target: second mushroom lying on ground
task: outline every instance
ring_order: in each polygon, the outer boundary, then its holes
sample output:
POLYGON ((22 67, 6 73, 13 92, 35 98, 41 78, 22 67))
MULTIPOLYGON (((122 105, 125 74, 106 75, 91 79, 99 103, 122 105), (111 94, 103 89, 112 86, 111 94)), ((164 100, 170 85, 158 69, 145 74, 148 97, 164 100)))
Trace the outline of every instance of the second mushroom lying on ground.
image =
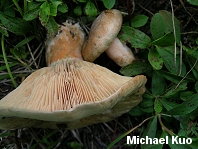
POLYGON ((135 58, 131 50, 126 45, 121 43, 121 42, 117 37, 122 25, 122 15, 120 11, 115 9, 111 10, 107 10, 102 12, 94 21, 92 25, 87 39, 86 39, 82 49, 82 55, 84 60, 92 62, 98 57, 105 51, 109 57, 110 58, 118 65, 122 67, 127 65, 131 63, 135 60, 135 58))
MULTIPOLYGON (((76 55, 81 47, 73 49, 78 51, 66 52, 68 54, 62 58, 57 57, 57 62, 54 57, 56 54, 51 55, 48 53, 53 62, 49 61, 49 66, 38 70, 33 73, 22 82, 20 86, 10 93, 0 101, 0 129, 14 129, 28 127, 48 128, 57 129, 59 128, 74 129, 97 123, 109 121, 127 112, 142 100, 142 95, 145 91, 146 76, 141 75, 133 77, 121 76, 105 68, 90 62, 83 61, 80 54, 79 59, 76 55)), ((65 26, 69 29, 60 28, 59 34, 54 38, 57 40, 50 42, 52 46, 48 46, 50 52, 55 53, 56 50, 62 50, 61 46, 63 46, 66 51, 74 46, 57 45, 62 38, 63 36, 65 39, 65 44, 71 43, 75 40, 77 45, 81 45, 84 37, 83 35, 81 40, 76 40, 79 36, 82 32, 78 24, 70 25, 65 26), (72 33, 69 31, 71 26, 72 33), (51 49, 50 47, 56 47, 51 49)))

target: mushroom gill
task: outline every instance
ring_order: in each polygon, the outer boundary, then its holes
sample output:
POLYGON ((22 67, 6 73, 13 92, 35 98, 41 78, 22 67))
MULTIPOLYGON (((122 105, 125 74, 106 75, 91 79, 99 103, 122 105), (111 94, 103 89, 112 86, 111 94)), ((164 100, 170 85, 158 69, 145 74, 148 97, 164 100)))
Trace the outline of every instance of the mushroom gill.
MULTIPOLYGON (((46 67, 36 71, 33 73, 17 88, 1 100, 0 101, 0 116, 5 117, 16 117, 27 118, 46 121, 65 122, 71 121, 76 121, 95 114, 100 114, 112 108, 117 102, 123 98, 130 96, 135 91, 141 88, 144 88, 144 84, 146 83, 146 77, 144 76, 140 77, 139 82, 135 81, 132 77, 121 76, 105 68, 95 64, 78 59, 74 58, 68 58, 64 60, 60 60, 54 63, 50 67, 46 67)), ((140 102, 142 98, 138 98, 136 104, 140 102)), ((0 126, 1 128, 1 121, 0 126)))

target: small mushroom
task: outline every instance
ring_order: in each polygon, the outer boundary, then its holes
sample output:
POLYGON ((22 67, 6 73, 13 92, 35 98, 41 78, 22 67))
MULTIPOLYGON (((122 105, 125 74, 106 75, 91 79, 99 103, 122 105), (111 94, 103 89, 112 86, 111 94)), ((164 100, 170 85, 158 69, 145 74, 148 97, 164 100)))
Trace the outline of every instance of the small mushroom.
POLYGON ((47 65, 49 66, 50 64, 59 60, 62 59, 69 57, 73 57, 77 58, 82 59, 81 49, 85 39, 85 35, 80 26, 79 23, 75 23, 71 21, 73 20, 68 20, 61 25, 59 25, 59 30, 56 36, 52 38, 53 37, 48 37, 48 39, 46 41, 46 57, 47 65))
POLYGON ((96 123, 109 121, 118 116, 128 111, 142 100, 142 95, 145 90, 146 77, 142 75, 134 77, 121 76, 105 68, 98 65, 75 58, 67 58, 53 63, 49 67, 41 68, 33 73, 22 82, 19 86, 0 101, 0 129, 14 129, 28 127, 50 128, 57 129, 61 127, 64 127, 68 129, 75 129, 96 123))
POLYGON ((122 24, 122 15, 120 11, 115 9, 111 9, 113 10, 106 10, 101 13, 94 21, 91 27, 90 32, 88 36, 88 38, 83 45, 82 54, 84 60, 92 62, 104 52, 114 40, 117 36, 121 28, 122 24))
POLYGON ((126 46, 127 45, 121 43, 121 42, 117 37, 110 45, 108 49, 105 51, 109 58, 110 58, 118 65, 122 67, 127 65, 131 63, 135 60, 135 56, 134 55, 130 48, 126 46))

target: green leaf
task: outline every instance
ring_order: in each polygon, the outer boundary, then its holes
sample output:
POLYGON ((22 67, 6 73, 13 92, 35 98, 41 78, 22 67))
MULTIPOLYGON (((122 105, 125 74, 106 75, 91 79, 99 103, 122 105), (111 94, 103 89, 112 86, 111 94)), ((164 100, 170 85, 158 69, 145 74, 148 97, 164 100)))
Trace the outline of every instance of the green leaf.
POLYGON ((126 42, 130 43, 132 47, 137 48, 144 49, 150 46, 151 40, 149 36, 148 36, 144 33, 139 30, 133 28, 129 26, 124 26, 121 28, 121 32, 118 36, 118 38, 122 41, 120 42, 126 43, 126 42))
POLYGON ((76 0, 83 3, 85 3, 89 1, 90 0, 76 0))
POLYGON ((140 108, 141 110, 146 113, 152 113, 154 110, 153 106, 149 106, 151 107, 143 107, 145 108, 141 107, 140 108))
POLYGON ((186 0, 191 4, 197 6, 198 6, 198 1, 196 0, 186 0))
POLYGON ((40 9, 38 8, 40 7, 36 8, 26 12, 23 17, 24 20, 29 21, 33 20, 38 17, 40 9))
POLYGON ((80 16, 82 15, 82 10, 81 5, 77 5, 74 9, 74 13, 75 15, 80 16))
POLYGON ((143 95, 143 99, 144 98, 154 99, 154 97, 147 89, 143 95))
POLYGON ((103 3, 106 8, 109 9, 113 8, 113 7, 115 4, 116 0, 102 0, 103 3))
MULTIPOLYGON (((176 84, 180 82, 183 78, 183 77, 176 75, 166 71, 160 70, 159 71, 159 72, 163 77, 172 82, 176 84)), ((193 82, 194 80, 190 78, 186 77, 183 81, 184 82, 193 82)))
POLYGON ((88 1, 84 8, 85 14, 89 16, 90 17, 95 17, 98 13, 97 9, 94 4, 93 2, 89 1, 88 1))
POLYGON ((55 21, 53 17, 50 16, 49 20, 45 27, 46 27, 48 35, 48 39, 49 38, 55 35, 58 31, 58 25, 55 21))
POLYGON ((195 110, 198 106, 197 101, 198 97, 198 93, 196 94, 195 94, 192 96, 186 101, 174 108, 168 111, 167 113, 171 115, 184 115, 189 113, 195 110))
POLYGON ((72 149, 82 149, 83 147, 84 146, 80 143, 73 141, 75 142, 71 142, 67 143, 71 146, 72 149))
POLYGON ((30 4, 27 11, 29 11, 37 8, 41 6, 40 5, 41 3, 36 2, 32 2, 31 5, 30 4))
POLYGON ((135 27, 140 27, 144 26, 147 22, 149 17, 145 16, 147 15, 140 15, 142 14, 135 16, 132 20, 131 22, 132 26, 132 27, 137 28, 135 27))
POLYGON ((197 138, 192 138, 193 141, 192 144, 188 145, 193 149, 197 149, 198 147, 198 138, 196 137, 197 138))
MULTIPOLYGON (((160 10, 159 12, 160 14, 164 19, 166 26, 165 34, 166 33, 174 32, 173 25, 172 13, 169 12, 165 10, 160 10)), ((179 22, 176 17, 174 17, 174 21, 176 36, 176 42, 179 43, 180 43, 181 33, 179 22)))
MULTIPOLYGON (((176 57, 176 65, 175 67, 174 54, 174 47, 170 46, 171 47, 162 47, 156 46, 156 48, 158 52, 161 56, 163 60, 164 64, 169 71, 173 74, 177 74, 175 75, 179 74, 180 68, 180 61, 179 57, 180 58, 178 54, 176 57)), ((182 70, 180 75, 183 76, 186 74, 186 67, 184 63, 183 62, 182 60, 182 70)))
POLYGON ((151 48, 149 51, 148 55, 148 59, 154 70, 160 70, 163 66, 163 61, 161 57, 155 48, 151 48))
POLYGON ((195 84, 195 89, 197 93, 198 91, 198 80, 195 84))
POLYGON ((63 4, 58 5, 58 11, 62 12, 63 13, 69 12, 68 11, 68 7, 65 3, 61 3, 63 4))
POLYGON ((166 25, 164 20, 162 16, 158 13, 157 13, 152 17, 151 21, 150 26, 151 33, 154 40, 161 38, 164 34, 165 33, 166 25))
POLYGON ((2 131, 0 135, 1 139, 3 137, 13 136, 14 138, 15 133, 11 131, 4 131, 3 132, 2 131))
POLYGON ((197 60, 192 57, 186 55, 188 64, 189 64, 190 68, 194 68, 192 70, 192 72, 196 80, 198 80, 198 60, 197 60))
POLYGON ((44 27, 48 22, 50 15, 50 4, 48 2, 44 2, 40 7, 39 18, 41 22, 41 23, 44 27))
POLYGON ((184 101, 188 101, 186 100, 191 97, 193 94, 194 96, 194 92, 190 91, 183 91, 185 92, 181 92, 180 95, 180 99, 184 101))
POLYGON ((15 17, 11 17, 6 15, 1 12, 0 13, 0 18, 1 22, 6 28, 6 29, 15 34, 20 35, 25 34, 30 31, 31 26, 30 26, 29 22, 26 21, 20 18, 15 17))
POLYGON ((27 52, 25 47, 23 46, 19 47, 21 48, 15 49, 10 49, 10 51, 14 56, 16 59, 26 59, 29 53, 30 52, 27 52))
POLYGON ((154 102, 154 99, 149 98, 145 98, 140 102, 139 106, 143 108, 149 107, 153 106, 154 102))
MULTIPOLYGON (((154 117, 154 118, 150 120, 148 125, 142 136, 142 138, 146 138, 144 137, 148 136, 148 138, 155 138, 157 129, 157 116, 154 117)), ((141 148, 147 148, 152 145, 148 144, 141 144, 141 148)))
POLYGON ((59 5, 63 2, 57 1, 50 3, 50 15, 52 16, 56 16, 57 15, 57 11, 58 5, 59 5))
POLYGON ((5 27, 1 25, 0 26, 0 32, 6 36, 7 37, 9 37, 9 35, 7 31, 6 27, 5 27))
POLYGON ((133 107, 128 113, 132 116, 139 116, 144 114, 146 112, 143 112, 139 106, 138 104, 137 106, 133 107))
POLYGON ((181 47, 185 50, 183 51, 186 51, 187 54, 195 59, 197 59, 198 57, 198 49, 196 48, 192 48, 184 46, 181 47))
POLYGON ((155 95, 161 95, 164 91, 166 85, 165 82, 164 77, 157 71, 153 71, 152 80, 151 86, 152 94, 155 95))
POLYGON ((175 102, 168 101, 167 99, 163 98, 164 99, 160 99, 160 101, 163 106, 163 108, 164 106, 166 110, 170 110, 173 109, 173 108, 178 106, 179 104, 175 102))
POLYGON ((23 19, 27 21, 30 21, 38 17, 40 9, 40 3, 35 2, 31 4, 28 8, 28 9, 23 16, 23 19))
POLYGON ((160 38, 152 42, 152 45, 155 45, 163 47, 168 46, 173 46, 174 44, 174 34, 172 33, 168 33, 166 34, 160 38))
POLYGON ((12 2, 7 0, 3 0, 3 3, 1 4, 2 6, 2 10, 4 14, 8 16, 15 17, 15 9, 13 4, 12 6, 12 2))
MULTIPOLYGON (((154 144, 152 145, 151 145, 147 148, 150 149, 163 149, 163 145, 165 144, 154 144)), ((160 137, 160 138, 164 138, 164 140, 166 136, 163 130, 162 133, 160 137)), ((156 135, 157 135, 157 134, 156 133, 156 135)))
POLYGON ((178 87, 177 83, 175 86, 175 84, 168 88, 168 89, 164 95, 162 95, 166 98, 170 98, 178 93, 187 89, 187 82, 182 82, 178 87))
POLYGON ((134 62, 130 64, 121 68, 120 71, 120 73, 126 76, 133 76, 144 73, 145 72, 152 69, 152 68, 149 63, 141 62, 134 62))
MULTIPOLYGON (((10 68, 14 66, 19 65, 19 63, 17 62, 12 62, 14 63, 9 63, 9 66, 10 68)), ((4 65, 0 67, 0 71, 6 70, 7 69, 6 65, 4 65)), ((8 76, 9 76, 9 75, 8 74, 8 76)))
POLYGON ((18 43, 14 48, 15 49, 20 47, 26 44, 35 38, 35 36, 33 35, 28 37, 27 37, 18 43))
POLYGON ((154 109, 156 113, 161 113, 162 111, 162 106, 161 102, 157 99, 155 99, 154 105, 154 109))

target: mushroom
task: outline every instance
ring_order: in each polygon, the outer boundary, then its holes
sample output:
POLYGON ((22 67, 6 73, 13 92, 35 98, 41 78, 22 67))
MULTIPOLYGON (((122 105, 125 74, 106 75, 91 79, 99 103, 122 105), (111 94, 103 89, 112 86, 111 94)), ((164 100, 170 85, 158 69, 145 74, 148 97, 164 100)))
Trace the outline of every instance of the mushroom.
POLYGON ((79 23, 75 23, 71 20, 68 20, 61 25, 59 25, 59 29, 57 35, 54 37, 48 37, 48 39, 46 41, 46 59, 47 65, 51 65, 50 64, 57 61, 58 60, 69 57, 73 57, 77 58, 82 59, 81 49, 85 39, 85 35, 80 26, 79 23))
POLYGON ((109 121, 118 116, 128 111, 142 100, 142 95, 145 90, 146 77, 142 75, 134 77, 121 76, 101 66, 75 58, 67 58, 53 63, 48 67, 41 68, 33 73, 22 82, 19 86, 0 101, 0 129, 12 129, 28 127, 37 127, 58 129, 61 125, 68 129, 75 129, 96 123, 109 121))
POLYGON ((120 11, 115 9, 111 9, 113 10, 106 10, 101 13, 94 21, 91 27, 88 37, 83 46, 82 53, 83 58, 84 60, 92 62, 104 52, 114 40, 117 36, 121 28, 122 24, 122 15, 120 11))
POLYGON ((35 71, 30 75, 14 90, 2 99, 0 101, 0 129, 15 129, 27 127, 49 128, 56 129, 60 128, 75 129, 102 122, 106 122, 127 112, 133 107, 137 105, 142 99, 142 95, 145 91, 146 76, 140 75, 133 77, 122 76, 115 73, 106 68, 93 63, 82 60, 81 51, 81 47, 84 40, 84 35, 79 25, 66 22, 64 26, 60 26, 59 34, 54 37, 54 39, 48 38, 46 46, 47 51, 46 54, 47 62, 48 66, 35 71))
POLYGON ((127 45, 121 43, 121 42, 117 37, 110 45, 108 49, 105 51, 109 58, 113 60, 116 64, 122 67, 127 65, 131 63, 135 60, 135 57, 133 53, 130 48, 126 46, 127 45))

